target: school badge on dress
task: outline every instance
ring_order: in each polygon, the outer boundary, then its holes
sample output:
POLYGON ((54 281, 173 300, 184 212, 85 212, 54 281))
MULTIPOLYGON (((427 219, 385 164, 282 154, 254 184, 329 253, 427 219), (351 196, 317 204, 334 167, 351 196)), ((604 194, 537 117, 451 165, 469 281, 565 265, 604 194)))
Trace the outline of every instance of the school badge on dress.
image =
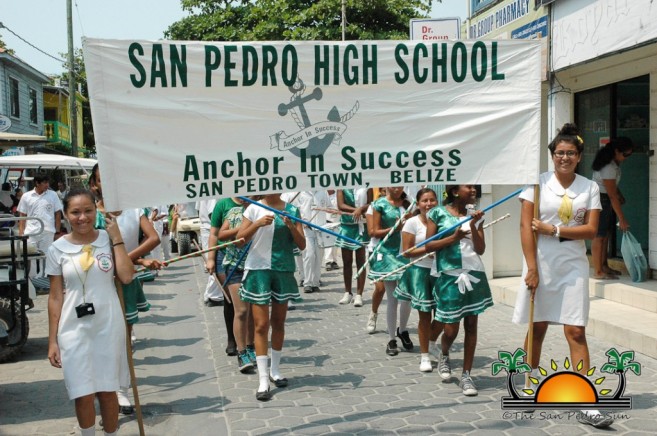
POLYGON ((99 268, 104 272, 108 272, 109 271, 113 268, 113 263, 111 255, 107 254, 100 254, 96 256, 99 268))

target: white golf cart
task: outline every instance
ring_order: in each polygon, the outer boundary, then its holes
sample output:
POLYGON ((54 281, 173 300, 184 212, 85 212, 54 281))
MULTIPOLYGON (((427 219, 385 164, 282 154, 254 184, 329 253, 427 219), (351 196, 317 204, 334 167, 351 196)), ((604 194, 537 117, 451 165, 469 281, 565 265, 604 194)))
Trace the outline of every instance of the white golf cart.
MULTIPOLYGON (((31 259, 45 259, 45 254, 37 250, 35 246, 27 242, 28 236, 19 236, 16 222, 22 220, 38 219, 34 217, 16 217, 10 214, 2 214, 0 218, 0 363, 15 359, 26 342, 29 332, 29 323, 26 313, 33 305, 29 295, 28 270, 31 259)), ((55 155, 37 154, 38 155, 0 156, 0 182, 10 182, 15 186, 28 179, 25 175, 25 170, 64 170, 68 187, 80 183, 96 162, 92 159, 86 159, 55 155)), ((44 283, 39 286, 33 280, 34 285, 43 289, 44 283)))

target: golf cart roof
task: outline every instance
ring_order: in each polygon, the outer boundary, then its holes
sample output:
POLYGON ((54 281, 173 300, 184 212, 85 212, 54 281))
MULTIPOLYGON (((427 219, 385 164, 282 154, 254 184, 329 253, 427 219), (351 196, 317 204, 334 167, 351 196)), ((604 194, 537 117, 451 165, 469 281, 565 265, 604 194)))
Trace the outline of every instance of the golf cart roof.
POLYGON ((49 154, 36 154, 32 155, 6 156, 0 157, 0 168, 42 169, 70 169, 68 170, 78 169, 91 170, 97 161, 95 159, 79 158, 69 156, 49 154))

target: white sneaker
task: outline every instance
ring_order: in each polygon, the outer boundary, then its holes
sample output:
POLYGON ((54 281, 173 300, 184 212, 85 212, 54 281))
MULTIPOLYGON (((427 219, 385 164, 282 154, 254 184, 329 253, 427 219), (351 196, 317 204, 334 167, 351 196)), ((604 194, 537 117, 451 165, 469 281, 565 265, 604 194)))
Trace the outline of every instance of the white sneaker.
POLYGON ((355 295, 353 302, 354 307, 362 307, 363 305, 363 300, 361 295, 355 295))
POLYGON ((424 356, 421 360, 419 370, 422 372, 432 372, 433 368, 431 360, 429 357, 424 358, 424 356))
POLYGON ((441 352, 441 348, 437 343, 433 342, 429 344, 429 354, 437 361, 441 360, 440 359, 441 352))
POLYGON ((375 332, 376 328, 376 323, 378 315, 378 314, 372 312, 369 317, 368 320, 366 329, 369 334, 371 334, 375 332))
POLYGON ((121 414, 125 415, 129 415, 134 413, 134 409, 127 395, 128 394, 127 389, 121 389, 116 392, 119 406, 119 410, 121 414))
POLYGON ((344 304, 348 304, 351 302, 352 296, 349 292, 345 292, 341 300, 339 300, 339 304, 344 305, 344 304))
POLYGON ((605 428, 610 426, 614 421, 613 417, 608 413, 602 413, 597 410, 582 410, 576 417, 578 421, 583 424, 587 424, 592 426, 596 428, 605 428))

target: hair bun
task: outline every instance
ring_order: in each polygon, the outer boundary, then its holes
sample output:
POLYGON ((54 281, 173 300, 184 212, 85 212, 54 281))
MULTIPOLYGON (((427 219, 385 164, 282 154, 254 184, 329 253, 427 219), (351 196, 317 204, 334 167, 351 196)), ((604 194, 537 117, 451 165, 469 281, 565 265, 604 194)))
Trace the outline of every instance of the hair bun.
POLYGON ((580 133, 579 128, 573 123, 565 123, 559 132, 559 134, 564 135, 578 136, 580 133))

